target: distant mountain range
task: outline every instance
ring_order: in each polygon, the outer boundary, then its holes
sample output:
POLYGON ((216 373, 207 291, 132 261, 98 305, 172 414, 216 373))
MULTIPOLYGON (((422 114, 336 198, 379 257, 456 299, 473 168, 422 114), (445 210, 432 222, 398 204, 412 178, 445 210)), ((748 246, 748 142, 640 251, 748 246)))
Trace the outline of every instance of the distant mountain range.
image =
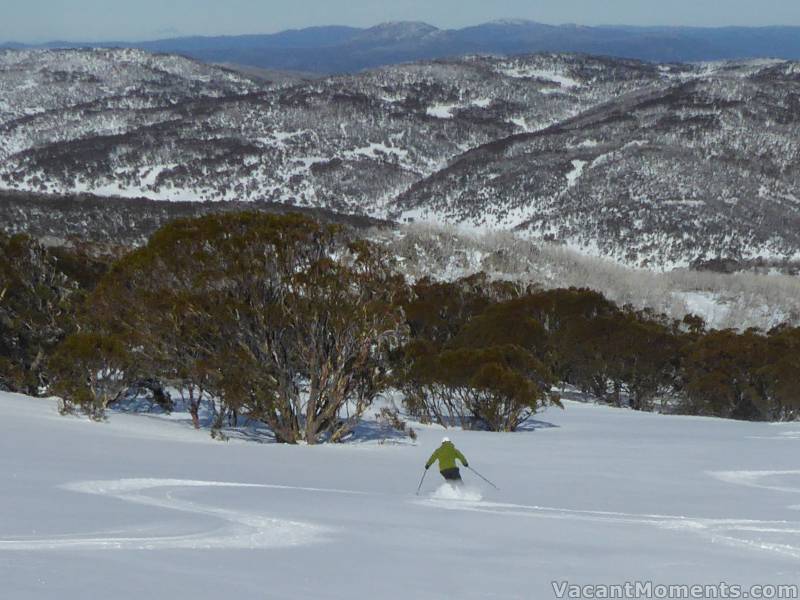
MULTIPOLYGON (((691 62, 771 57, 792 60, 800 60, 800 27, 736 27, 714 28, 548 25, 530 21, 517 20, 492 22, 461 29, 440 29, 426 23, 410 22, 387 23, 369 28, 337 26, 317 27, 284 31, 276 34, 208 37, 188 37, 133 43, 124 41, 97 43, 51 42, 37 47, 47 48, 112 47, 136 48, 159 53, 174 53, 213 63, 230 63, 262 68, 321 73, 352 73, 368 68, 414 61, 475 54, 511 55, 538 52, 572 52, 638 59, 655 62, 691 62)), ((23 44, 0 44, 0 48, 20 49, 30 47, 23 44)))

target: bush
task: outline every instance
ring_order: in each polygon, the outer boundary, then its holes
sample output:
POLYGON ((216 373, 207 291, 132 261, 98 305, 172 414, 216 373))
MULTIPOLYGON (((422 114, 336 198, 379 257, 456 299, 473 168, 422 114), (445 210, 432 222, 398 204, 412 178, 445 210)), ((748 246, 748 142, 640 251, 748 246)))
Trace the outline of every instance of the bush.
POLYGON ((517 346, 508 345, 477 349, 462 348, 445 350, 438 353, 426 353, 421 346, 409 347, 407 357, 410 367, 405 380, 406 403, 408 411, 424 421, 433 421, 446 427, 456 425, 466 428, 480 428, 495 431, 514 431, 546 403, 558 403, 557 397, 550 394, 550 386, 553 382, 545 366, 528 352, 517 346))
POLYGON ((62 398, 61 413, 72 412, 78 408, 94 419, 102 419, 108 406, 119 398, 130 386, 130 381, 125 372, 131 362, 124 344, 118 338, 92 333, 77 333, 69 336, 59 345, 50 360, 50 372, 53 379, 51 390, 62 398))

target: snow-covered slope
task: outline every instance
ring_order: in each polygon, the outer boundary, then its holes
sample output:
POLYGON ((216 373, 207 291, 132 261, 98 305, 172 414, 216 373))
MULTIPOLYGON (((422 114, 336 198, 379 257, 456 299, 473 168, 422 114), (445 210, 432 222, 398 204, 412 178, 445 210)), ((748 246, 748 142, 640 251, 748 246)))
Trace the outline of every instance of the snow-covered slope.
POLYGON ((546 54, 515 57, 471 57, 388 67, 354 75, 300 82, 269 83, 179 57, 128 50, 63 50, 59 51, 0 51, 0 189, 58 194, 88 192, 102 196, 143 197, 166 200, 262 200, 405 220, 446 222, 471 229, 510 228, 634 266, 668 268, 724 259, 743 262, 800 260, 800 124, 800 64, 766 60, 686 65, 664 65, 582 55, 546 54))
POLYGON ((413 183, 445 166, 448 160, 471 148, 510 134, 554 123, 625 91, 664 78, 657 68, 626 60, 607 70, 602 59, 535 56, 523 63, 540 71, 581 72, 581 81, 591 76, 595 85, 562 89, 552 78, 508 76, 503 71, 511 61, 479 58, 393 67, 354 76, 313 81, 294 86, 265 84, 185 59, 124 50, 77 50, 45 52, 7 52, 0 54, 0 187, 47 192, 87 191, 102 195, 136 196, 174 200, 269 200, 374 214, 384 212, 386 203, 413 183), (88 93, 79 93, 85 80, 88 93))
POLYGON ((364 437, 362 443, 320 447, 297 447, 241 442, 217 443, 182 423, 150 417, 116 414, 104 425, 56 415, 54 402, 0 393, 0 479, 0 572, 4 596, 15 600, 102 597, 119 599, 160 598, 418 598, 553 598, 552 581, 591 584, 640 580, 663 584, 789 584, 798 581, 800 550, 800 476, 793 446, 800 438, 799 424, 770 425, 643 414, 569 402, 564 412, 555 409, 539 415, 535 429, 515 434, 449 432, 475 468, 501 486, 496 492, 467 471, 468 492, 457 498, 441 489, 436 472, 429 472, 420 497, 414 495, 424 461, 442 436, 438 429, 421 427, 417 445, 384 443, 364 437))
MULTIPOLYGON (((470 228, 516 228, 533 237, 556 240, 589 254, 610 257, 631 265, 662 268, 681 267, 722 257, 745 261, 760 257, 764 259, 800 259, 800 204, 796 191, 799 184, 800 82, 797 64, 762 61, 699 66, 692 72, 670 73, 667 84, 633 92, 540 131, 509 137, 466 152, 436 173, 414 185, 398 199, 396 217, 459 223, 470 228)), ((551 77, 566 88, 563 74, 537 75, 551 77)))

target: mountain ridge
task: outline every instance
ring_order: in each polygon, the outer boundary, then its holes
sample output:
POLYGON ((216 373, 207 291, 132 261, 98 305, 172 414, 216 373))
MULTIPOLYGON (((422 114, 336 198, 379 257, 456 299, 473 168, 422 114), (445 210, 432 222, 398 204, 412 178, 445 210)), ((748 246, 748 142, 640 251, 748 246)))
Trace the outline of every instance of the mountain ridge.
POLYGON ((72 42, 60 41, 29 45, 12 42, 0 44, 0 48, 43 48, 122 47, 181 54, 207 62, 240 64, 253 67, 325 73, 353 73, 364 69, 412 61, 453 57, 476 53, 505 54, 526 54, 536 52, 575 52, 637 59, 658 62, 685 62, 771 57, 800 60, 800 27, 790 26, 743 27, 626 26, 622 25, 585 26, 572 24, 552 25, 521 19, 507 19, 454 29, 439 28, 427 23, 402 21, 379 24, 373 27, 321 26, 281 31, 276 33, 216 36, 186 36, 135 42, 121 40, 108 42, 72 42))

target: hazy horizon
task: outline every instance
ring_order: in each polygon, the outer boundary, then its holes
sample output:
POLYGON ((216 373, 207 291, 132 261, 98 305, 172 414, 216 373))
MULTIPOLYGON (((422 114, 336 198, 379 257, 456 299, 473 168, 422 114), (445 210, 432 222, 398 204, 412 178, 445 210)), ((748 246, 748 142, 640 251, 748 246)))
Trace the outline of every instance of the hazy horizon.
POLYGON ((380 23, 396 21, 422 21, 443 29, 457 29, 492 21, 522 19, 554 25, 573 23, 586 26, 610 25, 644 27, 737 27, 800 26, 800 4, 794 0, 766 0, 758 4, 743 0, 728 0, 724 11, 708 0, 675 0, 669 4, 654 0, 615 0, 613 7, 601 6, 593 0, 574 0, 544 1, 532 6, 528 0, 498 0, 490 5, 474 0, 441 0, 434 4, 420 0, 410 0, 401 4, 366 0, 351 0, 347 3, 327 0, 297 0, 290 5, 254 0, 230 0, 224 4, 210 0, 175 0, 168 5, 158 0, 140 0, 135 5, 117 0, 31 0, 3 8, 3 19, 0 23, 0 43, 16 42, 34 44, 54 41, 77 42, 141 41, 194 36, 224 36, 269 34, 291 29, 325 26, 369 27, 380 23))

